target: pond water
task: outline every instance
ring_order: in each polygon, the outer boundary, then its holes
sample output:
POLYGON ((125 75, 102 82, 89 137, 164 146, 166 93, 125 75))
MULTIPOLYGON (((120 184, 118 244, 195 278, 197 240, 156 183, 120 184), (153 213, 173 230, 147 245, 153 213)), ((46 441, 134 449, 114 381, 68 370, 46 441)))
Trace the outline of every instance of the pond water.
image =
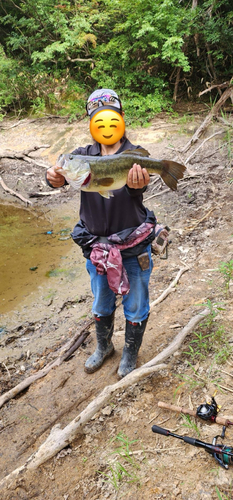
POLYGON ((0 209, 0 249, 0 313, 4 314, 14 309, 29 295, 43 283, 47 284, 49 288, 54 287, 54 280, 61 280, 61 278, 72 280, 78 277, 84 270, 84 264, 81 253, 71 239, 70 233, 78 217, 78 213, 74 213, 74 207, 67 207, 64 212, 59 209, 48 210, 44 212, 3 205, 0 209), (74 255, 78 257, 74 264, 74 255))

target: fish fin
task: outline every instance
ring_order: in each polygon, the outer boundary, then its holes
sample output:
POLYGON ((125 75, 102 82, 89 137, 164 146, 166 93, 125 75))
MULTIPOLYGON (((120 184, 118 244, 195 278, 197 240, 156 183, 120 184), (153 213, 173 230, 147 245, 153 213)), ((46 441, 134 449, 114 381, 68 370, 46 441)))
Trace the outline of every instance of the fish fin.
POLYGON ((85 181, 89 176, 90 175, 89 172, 84 173, 86 174, 81 175, 79 179, 75 180, 71 179, 67 176, 65 176, 66 181, 75 189, 77 190, 80 189, 85 181))
POLYGON ((104 191, 98 191, 101 196, 107 199, 111 199, 109 198, 114 197, 114 195, 112 191, 106 191, 108 192, 104 191))
POLYGON ((167 160, 162 160, 163 167, 162 169, 161 176, 166 185, 172 190, 177 190, 177 183, 179 179, 182 179, 186 168, 185 166, 179 163, 173 161, 167 160))
POLYGON ((98 179, 98 185, 101 186, 111 186, 114 182, 114 178, 110 177, 104 177, 106 178, 102 178, 98 179))
POLYGON ((73 187, 73 188, 77 190, 80 189, 81 185, 82 185, 82 181, 80 184, 80 180, 77 181, 69 179, 68 177, 65 177, 69 185, 73 187))
POLYGON ((126 150, 121 153, 122 155, 127 154, 125 155, 129 154, 134 155, 141 157, 146 157, 150 156, 150 154, 146 149, 142 148, 136 148, 138 149, 130 150, 126 150))

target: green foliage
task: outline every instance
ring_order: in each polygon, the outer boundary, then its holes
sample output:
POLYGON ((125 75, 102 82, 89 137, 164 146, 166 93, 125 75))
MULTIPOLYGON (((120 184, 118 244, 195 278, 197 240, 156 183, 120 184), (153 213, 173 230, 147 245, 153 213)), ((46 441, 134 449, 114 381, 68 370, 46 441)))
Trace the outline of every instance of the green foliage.
POLYGON ((191 415, 186 415, 182 413, 181 412, 181 416, 183 420, 182 426, 186 427, 187 428, 192 431, 196 432, 196 433, 200 438, 200 432, 197 425, 196 425, 195 421, 192 420, 190 416, 191 415))
POLYGON ((134 4, 129 0, 65 0, 61 3, 56 0, 30 0, 18 2, 11 0, 0 0, 0 111, 30 112, 39 115, 46 113, 67 114, 74 118, 83 113, 85 100, 90 91, 97 87, 114 87, 122 97, 130 121, 147 121, 159 111, 170 109, 177 69, 181 70, 180 86, 184 89, 194 87, 201 91, 201 84, 216 78, 231 78, 233 67, 232 47, 233 43, 233 14, 230 0, 200 0, 197 8, 192 9, 189 0, 137 0, 134 4))
POLYGON ((223 493, 221 492, 220 491, 217 487, 216 485, 215 487, 217 494, 219 500, 230 500, 230 497, 229 497, 223 493))
POLYGON ((115 490, 119 490, 123 482, 126 483, 140 483, 140 479, 136 473, 136 470, 140 470, 140 466, 132 454, 131 449, 131 445, 138 441, 134 440, 130 441, 128 437, 122 433, 119 433, 111 442, 116 442, 121 445, 116 448, 113 453, 116 457, 113 463, 109 464, 107 467, 108 472, 96 471, 104 477, 106 482, 110 482, 115 490))
POLYGON ((215 319, 219 311, 223 309, 221 306, 214 304, 208 299, 207 306, 209 307, 210 313, 200 325, 197 332, 193 332, 194 338, 190 343, 188 347, 189 350, 184 352, 192 361, 200 360, 204 360, 207 356, 212 355, 214 356, 215 363, 220 364, 226 361, 232 353, 233 349, 227 338, 227 335, 223 326, 218 324, 218 323, 215 319))
POLYGON ((224 277, 225 287, 227 295, 228 295, 229 291, 230 282, 233 278, 233 259, 228 262, 221 262, 219 266, 219 270, 222 274, 224 277))

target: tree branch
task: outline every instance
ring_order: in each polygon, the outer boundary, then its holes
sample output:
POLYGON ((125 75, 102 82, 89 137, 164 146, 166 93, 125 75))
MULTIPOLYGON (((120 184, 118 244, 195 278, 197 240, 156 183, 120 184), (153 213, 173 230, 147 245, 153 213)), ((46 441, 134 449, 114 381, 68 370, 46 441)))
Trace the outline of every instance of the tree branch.
POLYGON ((10 194, 16 197, 17 197, 27 205, 32 205, 32 202, 21 195, 21 194, 14 191, 7 186, 3 180, 1 176, 0 177, 0 183, 3 189, 10 194))
POLYGON ((28 149, 21 152, 17 152, 8 150, 1 153, 0 154, 0 160, 6 158, 13 159, 17 159, 25 161, 28 163, 33 164, 47 168, 50 166, 42 162, 40 162, 29 156, 30 153, 39 150, 37 149, 48 148, 51 146, 47 144, 46 145, 36 146, 33 147, 28 149))
POLYGON ((190 140, 184 147, 181 152, 183 153, 187 152, 192 145, 196 142, 212 121, 213 117, 217 115, 220 109, 226 101, 227 99, 232 97, 233 91, 233 87, 232 85, 228 88, 227 88, 212 109, 190 140))

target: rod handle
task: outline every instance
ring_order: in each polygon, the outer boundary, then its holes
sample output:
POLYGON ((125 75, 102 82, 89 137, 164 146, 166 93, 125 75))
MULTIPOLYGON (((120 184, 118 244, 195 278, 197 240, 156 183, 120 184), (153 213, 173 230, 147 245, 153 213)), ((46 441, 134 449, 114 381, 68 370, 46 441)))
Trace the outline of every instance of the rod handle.
MULTIPOLYGON (((176 412, 186 414, 188 414, 197 418, 196 411, 190 409, 177 406, 160 401, 159 400, 158 405, 161 408, 167 409, 176 412)), ((228 426, 229 424, 233 425, 232 424, 233 417, 231 415, 230 417, 226 416, 221 416, 217 415, 214 421, 218 424, 228 426)))
POLYGON ((186 414, 188 414, 192 416, 196 417, 196 411, 178 406, 167 403, 160 401, 159 400, 158 405, 161 409, 162 408, 170 410, 176 412, 186 414))
POLYGON ((168 436, 170 435, 170 431, 156 425, 153 425, 152 427, 152 431, 155 433, 162 434, 160 435, 168 436))

